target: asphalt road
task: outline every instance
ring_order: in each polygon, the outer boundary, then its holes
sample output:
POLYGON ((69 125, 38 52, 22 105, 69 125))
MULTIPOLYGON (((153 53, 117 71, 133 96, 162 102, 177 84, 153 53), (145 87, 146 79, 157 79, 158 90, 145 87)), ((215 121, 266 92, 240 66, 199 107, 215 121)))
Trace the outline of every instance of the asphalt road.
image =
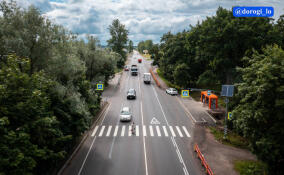
POLYGON ((145 59, 140 63, 137 62, 138 57, 143 57, 135 52, 129 61, 129 65, 137 63, 139 72, 138 76, 131 76, 129 72, 123 72, 119 86, 115 86, 104 92, 104 96, 110 104, 103 115, 103 119, 101 123, 94 128, 85 142, 71 162, 64 171, 63 174, 70 175, 94 175, 92 174, 105 175, 198 175, 203 173, 194 153, 192 149, 192 134, 194 126, 189 116, 187 115, 176 97, 168 95, 156 86, 153 80, 150 85, 143 83, 143 73, 149 72, 150 62, 145 59), (136 129, 134 135, 129 131, 131 123, 127 121, 123 123, 119 121, 119 116, 120 110, 125 106, 130 107, 135 125, 136 129), (126 93, 129 88, 134 88, 138 97, 134 100, 126 100, 126 93))

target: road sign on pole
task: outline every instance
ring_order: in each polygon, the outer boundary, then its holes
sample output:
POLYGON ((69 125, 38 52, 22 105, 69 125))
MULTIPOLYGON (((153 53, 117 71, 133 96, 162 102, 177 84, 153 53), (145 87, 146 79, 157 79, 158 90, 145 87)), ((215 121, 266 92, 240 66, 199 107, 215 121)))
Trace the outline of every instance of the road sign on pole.
POLYGON ((184 97, 189 97, 189 90, 182 90, 181 96, 184 97))
POLYGON ((228 112, 228 120, 231 120, 232 116, 232 112, 228 112))
POLYGON ((97 84, 97 90, 103 90, 103 84, 97 84))

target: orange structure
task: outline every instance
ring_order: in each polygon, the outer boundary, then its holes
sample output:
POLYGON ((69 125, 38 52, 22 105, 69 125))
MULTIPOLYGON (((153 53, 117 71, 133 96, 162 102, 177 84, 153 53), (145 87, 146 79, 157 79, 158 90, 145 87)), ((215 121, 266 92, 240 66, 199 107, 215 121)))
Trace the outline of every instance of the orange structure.
POLYGON ((208 91, 201 91, 201 102, 209 105, 209 109, 217 109, 218 107, 218 96, 214 94, 210 93, 212 94, 208 95, 208 91))

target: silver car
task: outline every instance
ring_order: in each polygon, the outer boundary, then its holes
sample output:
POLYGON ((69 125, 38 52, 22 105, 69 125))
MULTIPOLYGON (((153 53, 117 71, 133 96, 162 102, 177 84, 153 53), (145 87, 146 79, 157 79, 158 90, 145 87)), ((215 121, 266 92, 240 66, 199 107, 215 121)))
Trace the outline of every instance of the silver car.
POLYGON ((166 93, 172 95, 178 95, 178 91, 174 88, 168 88, 167 90, 166 88, 166 93))
POLYGON ((131 121, 132 117, 130 110, 130 108, 128 107, 123 107, 120 114, 120 121, 131 121))

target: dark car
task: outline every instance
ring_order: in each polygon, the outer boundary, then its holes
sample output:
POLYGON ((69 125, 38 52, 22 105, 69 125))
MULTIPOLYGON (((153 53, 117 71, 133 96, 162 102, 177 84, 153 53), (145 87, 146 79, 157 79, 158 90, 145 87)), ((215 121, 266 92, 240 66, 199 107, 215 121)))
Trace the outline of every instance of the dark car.
POLYGON ((136 93, 135 89, 129 89, 127 92, 127 99, 136 99, 136 93))

